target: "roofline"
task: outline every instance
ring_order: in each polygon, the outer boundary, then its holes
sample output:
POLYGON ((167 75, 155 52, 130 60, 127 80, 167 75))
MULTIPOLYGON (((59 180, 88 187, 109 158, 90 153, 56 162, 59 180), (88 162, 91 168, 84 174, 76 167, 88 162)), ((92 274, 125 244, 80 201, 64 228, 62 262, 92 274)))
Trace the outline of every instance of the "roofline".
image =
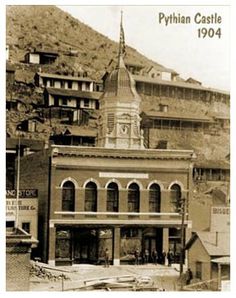
POLYGON ((38 54, 42 53, 43 55, 43 53, 47 54, 51 54, 54 55, 59 56, 59 53, 54 51, 35 50, 36 51, 30 51, 25 54, 25 55, 30 54, 38 54))
MULTIPOLYGON (((210 254, 207 250, 204 244, 201 239, 201 237, 199 237, 198 232, 197 230, 195 233, 194 231, 194 235, 190 238, 188 242, 190 242, 191 238, 194 237, 196 238, 194 240, 193 238, 192 244, 191 242, 188 246, 190 248, 197 239, 197 237, 200 241, 204 249, 210 257, 214 256, 218 256, 214 254, 210 254)), ((187 245, 189 243, 187 243, 185 247, 187 247, 187 245)), ((221 255, 220 253, 219 257, 221 255)), ((208 232, 207 230, 206 232, 208 232)))
POLYGON ((57 95, 70 97, 83 98, 87 98, 97 100, 99 100, 102 94, 102 92, 94 91, 83 91, 70 89, 66 89, 56 88, 46 87, 44 91, 45 92, 52 95, 57 95), (69 95, 71 94, 66 94, 67 92, 69 93, 71 92, 76 94, 69 95))
POLYGON ((186 83, 184 80, 183 82, 162 80, 158 80, 151 78, 139 75, 133 75, 135 82, 140 82, 152 84, 163 85, 178 87, 192 89, 200 90, 205 91, 221 93, 226 95, 230 95, 230 92, 222 90, 204 87, 205 86, 190 83, 186 83), (144 80, 141 79, 143 78, 144 80))
POLYGON ((93 82, 93 80, 91 78, 87 77, 70 76, 56 74, 50 73, 37 72, 35 75, 41 76, 41 77, 63 79, 78 81, 93 82))
POLYGON ((179 116, 175 116, 167 115, 162 114, 164 115, 151 115, 146 112, 143 112, 147 117, 152 118, 158 118, 165 119, 170 120, 168 119, 179 120, 185 120, 194 121, 199 122, 197 121, 206 122, 214 122, 211 118, 205 119, 207 118, 194 118, 188 117, 190 118, 186 117, 182 116, 183 117, 179 116))
POLYGON ((191 248, 194 243, 195 243, 198 238, 200 242, 201 243, 203 248, 207 254, 207 255, 211 256, 205 247, 202 241, 198 235, 198 232, 193 232, 193 235, 192 236, 186 244, 185 247, 185 249, 187 249, 191 248))
POLYGON ((132 149, 128 148, 128 149, 96 147, 84 146, 75 146, 55 145, 51 145, 51 149, 58 148, 59 152, 56 154, 75 156, 74 155, 87 157, 94 156, 113 158, 137 159, 167 159, 192 160, 194 157, 194 150, 175 150, 165 149, 167 150, 161 149, 132 149), (62 149, 61 151, 60 153, 60 149, 62 149))

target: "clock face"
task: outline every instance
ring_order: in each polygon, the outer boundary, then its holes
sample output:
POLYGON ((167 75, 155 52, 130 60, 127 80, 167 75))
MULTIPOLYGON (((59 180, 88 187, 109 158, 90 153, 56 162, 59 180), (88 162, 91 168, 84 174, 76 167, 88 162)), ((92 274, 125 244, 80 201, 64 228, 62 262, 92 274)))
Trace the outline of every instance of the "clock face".
POLYGON ((120 133, 123 135, 127 135, 129 131, 129 126, 125 124, 122 124, 120 127, 120 133))

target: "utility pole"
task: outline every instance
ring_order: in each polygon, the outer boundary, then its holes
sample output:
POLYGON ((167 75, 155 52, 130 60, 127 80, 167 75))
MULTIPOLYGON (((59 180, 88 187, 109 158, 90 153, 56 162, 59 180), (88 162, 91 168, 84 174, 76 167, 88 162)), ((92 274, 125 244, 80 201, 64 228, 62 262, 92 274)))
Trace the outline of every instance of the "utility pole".
POLYGON ((18 228, 19 224, 19 198, 20 182, 20 133, 19 135, 18 142, 18 146, 17 151, 18 149, 17 156, 17 173, 16 190, 16 204, 15 221, 15 228, 18 228))
POLYGON ((184 245, 185 247, 184 238, 185 238, 184 235, 185 227, 184 229, 185 212, 185 203, 186 199, 185 198, 181 198, 180 214, 181 216, 181 244, 180 261, 180 276, 182 275, 183 271, 184 255, 184 245))

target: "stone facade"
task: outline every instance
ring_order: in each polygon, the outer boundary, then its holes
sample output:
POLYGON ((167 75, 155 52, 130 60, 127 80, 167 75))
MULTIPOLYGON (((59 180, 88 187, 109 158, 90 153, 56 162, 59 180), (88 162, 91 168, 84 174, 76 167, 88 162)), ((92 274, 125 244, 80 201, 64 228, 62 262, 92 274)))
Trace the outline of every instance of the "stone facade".
POLYGON ((11 230, 7 229, 6 236, 6 291, 28 291, 30 282, 29 280, 30 276, 30 253, 32 244, 36 241, 31 240, 31 235, 30 235, 19 229, 15 230, 11 229, 11 230))

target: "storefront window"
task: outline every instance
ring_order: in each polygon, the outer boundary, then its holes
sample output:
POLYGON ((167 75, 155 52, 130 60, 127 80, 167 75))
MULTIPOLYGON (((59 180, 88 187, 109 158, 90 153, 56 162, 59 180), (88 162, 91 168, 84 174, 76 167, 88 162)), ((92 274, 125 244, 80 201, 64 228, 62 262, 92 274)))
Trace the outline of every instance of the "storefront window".
POLYGON ((128 211, 131 212, 139 212, 139 208, 140 194, 139 187, 136 183, 132 183, 129 187, 128 192, 128 211))
POLYGON ((137 249, 138 249, 140 253, 142 249, 142 237, 140 229, 136 228, 121 228, 121 239, 120 256, 120 260, 126 262, 132 262, 133 265, 134 259, 134 254, 137 249))
POLYGON ((66 230, 57 230, 56 233, 56 249, 55 253, 56 259, 71 259, 71 231, 68 229, 64 229, 66 230))
POLYGON ((74 211, 75 192, 75 188, 73 183, 70 181, 68 181, 63 184, 62 197, 62 210, 65 211, 74 211))
POLYGON ((149 212, 160 212, 161 194, 159 185, 155 184, 152 184, 149 190, 149 212))
POLYGON ((107 192, 107 211, 114 212, 118 212, 118 208, 119 194, 118 187, 116 183, 111 183, 108 185, 107 192))
POLYGON ((85 211, 96 212, 97 210, 97 187, 95 183, 91 182, 90 182, 88 183, 87 183, 85 191, 85 211))

